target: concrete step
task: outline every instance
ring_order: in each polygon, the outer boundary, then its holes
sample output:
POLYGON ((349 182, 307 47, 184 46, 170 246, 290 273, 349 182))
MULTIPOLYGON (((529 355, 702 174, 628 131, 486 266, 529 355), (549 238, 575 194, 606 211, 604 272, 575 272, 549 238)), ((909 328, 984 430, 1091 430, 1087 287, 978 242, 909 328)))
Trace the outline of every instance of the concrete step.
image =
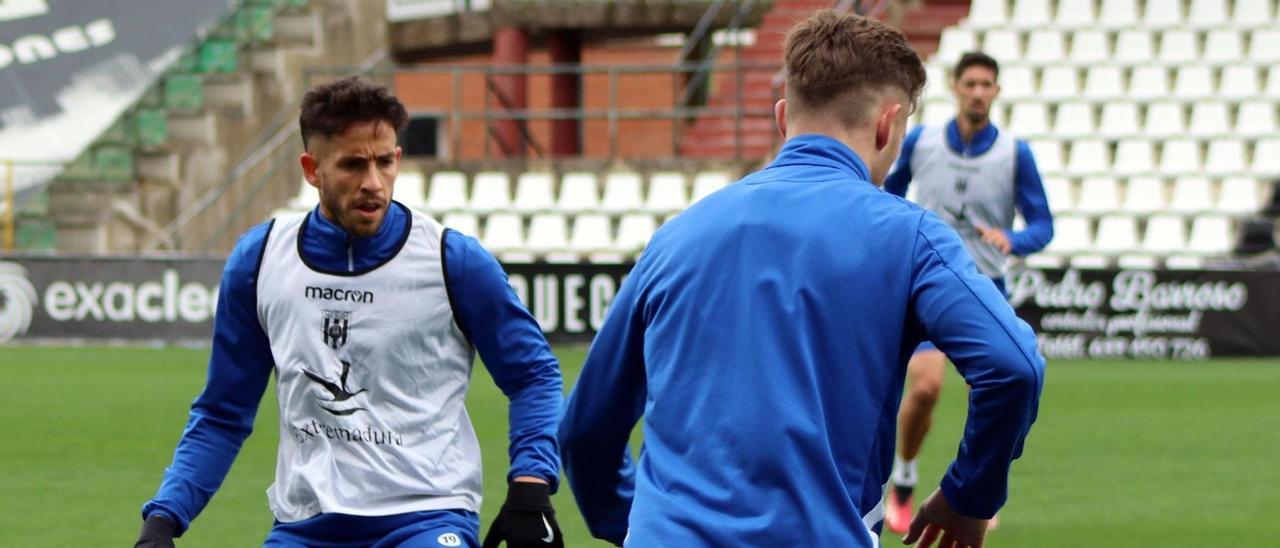
POLYGON ((173 152, 161 151, 163 152, 147 152, 135 153, 135 163, 138 175, 143 181, 172 185, 178 184, 181 179, 181 156, 173 152))
POLYGON ((319 10, 313 9, 303 11, 291 12, 287 11, 277 14, 274 21, 274 35, 273 40, 277 45, 300 46, 323 48, 323 37, 324 23, 319 10))
POLYGON ((254 83, 251 73, 238 73, 224 76, 209 76, 204 79, 204 94, 206 107, 214 109, 220 114, 238 118, 245 118, 252 117, 255 113, 256 100, 254 83))
POLYGON ((175 145, 205 147, 214 147, 218 145, 218 124, 216 115, 211 112, 202 112, 188 113, 170 112, 168 122, 169 142, 175 145))

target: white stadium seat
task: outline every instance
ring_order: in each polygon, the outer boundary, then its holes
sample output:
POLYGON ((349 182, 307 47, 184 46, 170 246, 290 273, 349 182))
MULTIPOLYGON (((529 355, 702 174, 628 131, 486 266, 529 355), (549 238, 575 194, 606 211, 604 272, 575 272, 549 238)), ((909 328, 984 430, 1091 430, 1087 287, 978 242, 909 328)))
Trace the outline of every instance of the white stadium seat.
POLYGON ((599 253, 613 250, 614 245, 611 222, 608 217, 602 214, 584 213, 574 217, 569 245, 569 250, 584 254, 599 253))
POLYGON ((509 174, 502 172, 480 172, 473 177, 473 181, 470 205, 471 210, 482 214, 508 210, 512 208, 510 181, 509 174))
POLYGON ((1191 0, 1190 8, 1187 14, 1186 25, 1195 28, 1213 28, 1223 26, 1227 21, 1227 0, 1191 0))
POLYGON ((927 79, 924 94, 925 99, 949 99, 952 97, 946 76, 946 69, 938 63, 930 63, 925 65, 927 79))
POLYGON ((1190 135, 1200 137, 1215 137, 1230 133, 1231 129, 1228 105, 1220 102, 1201 102, 1195 104, 1192 109, 1191 118, 1188 129, 1190 135))
POLYGON ((1114 212, 1119 209, 1119 188, 1115 178, 1103 176, 1085 177, 1082 183, 1080 197, 1076 205, 1078 211, 1089 214, 1097 214, 1114 212))
POLYGON ((576 172, 565 174, 561 179, 558 198, 555 210, 565 213, 574 213, 598 210, 600 206, 599 197, 599 186, 598 177, 593 173, 576 172))
POLYGON ((288 208, 299 211, 313 209, 319 202, 319 196, 318 189, 303 178, 301 181, 298 193, 288 201, 288 208))
POLYGON ((489 215, 485 224, 481 241, 484 247, 492 253, 499 254, 523 250, 525 246, 523 219, 520 215, 512 213, 497 213, 489 215))
POLYGON ((1161 149, 1160 172, 1171 175, 1179 175, 1199 172, 1202 167, 1201 158, 1200 143, 1192 140, 1178 139, 1165 141, 1162 145, 1161 149))
POLYGON ((1024 102, 1014 104, 1011 108, 1009 127, 1014 134, 1024 138, 1029 138, 1045 134, 1049 132, 1048 107, 1044 102, 1024 102))
POLYGON ((1269 98, 1280 99, 1280 63, 1278 63, 1269 69, 1265 88, 1262 93, 1269 98))
POLYGON ((1010 29, 995 29, 985 32, 982 45, 982 51, 996 59, 1002 64, 1016 61, 1020 59, 1022 55, 1021 39, 1018 31, 1010 29))
POLYGON ((657 172, 650 177, 647 199, 645 205, 645 210, 658 214, 667 214, 683 210, 688 204, 686 189, 686 179, 684 174, 673 172, 657 172))
POLYGON ((393 189, 393 198, 411 209, 426 211, 426 185, 425 178, 421 172, 413 171, 401 171, 396 178, 393 189))
POLYGON ((441 222, 445 227, 450 228, 465 235, 477 238, 480 234, 478 217, 472 213, 454 212, 445 214, 441 220, 441 222))
POLYGON ((1149 174, 1155 170, 1155 150, 1151 141, 1143 139, 1133 139, 1119 142, 1116 149, 1115 161, 1112 167, 1116 174, 1125 175, 1142 175, 1149 174))
POLYGON ((1046 98, 1055 99, 1065 99, 1078 97, 1080 91, 1077 68, 1070 66, 1051 66, 1045 68, 1042 73, 1040 89, 1040 95, 1046 98))
POLYGON ((1081 139, 1071 143, 1069 158, 1066 171, 1075 175, 1082 176, 1104 173, 1110 169, 1110 163, 1107 143, 1097 140, 1081 139))
POLYGON ((1136 99, 1152 100, 1166 98, 1170 91, 1167 69, 1161 66, 1138 66, 1133 68, 1130 79, 1129 96, 1136 99))
POLYGON ((1274 177, 1280 173, 1280 138, 1272 138, 1258 141, 1254 146, 1252 169, 1255 174, 1266 177, 1274 177))
POLYGON ((975 28, 985 28, 1003 26, 1008 22, 1008 13, 1005 0, 972 0, 967 20, 968 25, 975 28))
POLYGON ((729 173, 722 171, 704 171, 696 174, 693 181, 692 196, 690 202, 692 204, 723 188, 732 182, 733 178, 729 173))
POLYGON ((1089 218, 1085 217, 1065 216, 1054 216, 1054 237, 1046 248, 1045 253, 1072 254, 1090 250, 1093 246, 1093 241, 1089 218))
POLYGON ((1265 26, 1273 24, 1272 0, 1235 0, 1232 18, 1233 25, 1243 28, 1265 26))
POLYGON ((555 195, 553 189, 553 179, 550 173, 542 172, 524 172, 519 175, 517 179, 515 195, 513 206, 516 210, 527 213, 552 210, 555 203, 555 195))
POLYGON ((1125 95, 1125 91, 1122 70, 1120 66, 1105 65, 1103 66, 1091 66, 1087 69, 1086 84, 1083 92, 1085 97, 1091 99, 1112 99, 1121 97, 1125 95))
POLYGON ((1234 129, 1237 134, 1248 137, 1256 137, 1271 134, 1277 130, 1276 115, 1276 104, 1272 102, 1253 101, 1240 104, 1234 129))
POLYGON ((1262 197, 1256 180, 1250 177, 1229 177, 1222 180, 1218 200, 1214 208, 1217 212, 1240 215, 1247 215, 1257 213, 1262 207, 1262 197))
POLYGON ((1169 206, 1169 210, 1182 213, 1194 213, 1207 210, 1212 206, 1212 184, 1210 180, 1204 177, 1196 176, 1179 177, 1175 182, 1171 201, 1169 206))
POLYGON ((1075 206, 1072 191, 1072 184, 1070 179, 1059 176, 1044 177, 1043 182, 1047 200, 1051 211, 1055 214, 1065 212, 1073 211, 1075 206))
POLYGON ((1242 173, 1248 169, 1245 158, 1245 146, 1242 141, 1234 139, 1218 139, 1209 142, 1205 165, 1205 172, 1212 175, 1226 175, 1242 173))
POLYGON ((974 31, 959 27, 947 27, 942 33, 939 40, 939 45, 936 55, 937 60, 948 66, 953 65, 963 54, 977 49, 977 39, 974 31))
POLYGON ((1122 210, 1129 213, 1140 214, 1148 214, 1163 210, 1168 206, 1165 197, 1164 180, 1155 177, 1145 176, 1137 176, 1127 180, 1125 186, 1125 196, 1123 201, 1122 210))
POLYGON ((1136 25, 1138 19, 1137 0, 1102 0, 1098 20, 1099 24, 1108 28, 1129 28, 1136 25))
POLYGON ((1055 24, 1060 27, 1069 29, 1092 28, 1097 22, 1093 1, 1082 2, 1067 2, 1059 1, 1055 20, 1055 24))
POLYGON ((639 210, 643 207, 642 186, 642 177, 636 173, 628 171, 624 172, 611 172, 606 175, 603 196, 601 202, 601 209, 606 212, 613 213, 620 213, 639 210))
POLYGON ((615 243, 615 248, 620 251, 628 253, 638 252, 643 249, 656 229, 656 223, 653 215, 643 214, 629 214, 622 217, 619 222, 618 231, 615 243))
POLYGON ((1186 131, 1184 120, 1183 107, 1182 103, 1166 102, 1151 103, 1147 109, 1144 127, 1144 133, 1150 137, 1170 137, 1180 135, 1186 131))
POLYGON ((467 207, 468 199, 466 188, 466 177, 464 173, 453 171, 443 171, 432 174, 430 187, 428 191, 426 207, 429 212, 436 213, 463 210, 467 207))
POLYGON ((1031 67, 1016 65, 1002 68, 1000 76, 1001 94, 1002 99, 1014 101, 1034 96, 1037 92, 1034 73, 1031 67))
POLYGON ((1210 67, 1203 65, 1195 65, 1193 66, 1182 66, 1177 69, 1174 91, 1176 97, 1195 100, 1208 98, 1215 95, 1213 75, 1210 67))
POLYGON ((1111 53, 1106 32, 1097 30, 1080 30, 1073 34, 1070 52, 1070 59, 1077 63, 1089 63, 1104 62, 1111 58, 1111 53))
POLYGON ((1233 238, 1231 221, 1228 217, 1213 215, 1196 217, 1192 224, 1191 232, 1187 248, 1193 253, 1210 254, 1227 253, 1231 248, 1233 238))
POLYGON ((1146 0, 1143 14, 1142 25, 1151 28, 1167 28, 1181 26, 1183 23, 1182 0, 1146 0))
POLYGON ((1149 31, 1140 29, 1127 29, 1120 32, 1117 36, 1114 51, 1115 61, 1135 64, 1148 63, 1154 58, 1153 34, 1149 31))
POLYGON ((1195 61, 1199 56, 1197 37, 1195 31, 1185 30, 1167 30, 1161 34, 1159 60, 1168 63, 1187 63, 1195 61))
POLYGON ((945 123, 955 116, 956 108, 954 100, 946 101, 934 101, 926 103, 921 116, 921 123, 925 125, 936 125, 945 123))
POLYGON ((1143 251, 1162 255, 1183 250, 1186 245, 1186 229, 1183 217, 1171 215, 1157 215, 1148 219, 1145 229, 1141 246, 1143 251))
POLYGON ((1050 6, 1050 0, 1015 0, 1010 20, 1010 24, 1016 27, 1032 29, 1048 25, 1051 19, 1050 6))
POLYGON ((1257 30, 1252 33, 1250 41, 1249 57, 1255 61, 1268 62, 1276 62, 1280 61, 1280 28, 1270 27, 1257 30))
POLYGON ((1113 103, 1107 103, 1103 106, 1099 128, 1099 132, 1103 137, 1116 138, 1136 136, 1140 132, 1138 104, 1129 102, 1117 102, 1113 103))
POLYGON ((541 213, 533 216, 530 222, 527 234, 526 247, 536 253, 551 253, 566 250, 568 246, 568 229, 565 217, 557 213, 541 213))
POLYGON ((1063 31, 1047 29, 1038 29, 1030 32, 1024 54, 1025 61, 1035 64, 1047 64, 1059 62, 1066 58, 1063 31))
POLYGON ((1055 140, 1033 139, 1028 142, 1035 157, 1038 169, 1043 173, 1057 173, 1062 172, 1064 168, 1063 153, 1063 147, 1060 141, 1055 140))
POLYGON ((1204 47, 1203 60, 1215 63, 1228 63, 1237 62, 1245 57, 1241 34, 1237 29, 1216 29, 1208 33, 1204 47))
POLYGON ((1065 102, 1059 104, 1055 118, 1054 131, 1058 136, 1071 138, 1088 136, 1095 132, 1093 109, 1092 103, 1076 102, 1065 102))
POLYGON ((1138 246, 1138 235, 1136 219, 1130 216, 1118 216, 1104 216, 1099 220, 1095 245, 1097 251, 1107 254, 1118 254, 1135 250, 1138 246))
POLYGON ((1223 68, 1219 91, 1219 95, 1224 98, 1252 98, 1258 95, 1260 90, 1258 72, 1257 67, 1245 65, 1229 65, 1223 68))

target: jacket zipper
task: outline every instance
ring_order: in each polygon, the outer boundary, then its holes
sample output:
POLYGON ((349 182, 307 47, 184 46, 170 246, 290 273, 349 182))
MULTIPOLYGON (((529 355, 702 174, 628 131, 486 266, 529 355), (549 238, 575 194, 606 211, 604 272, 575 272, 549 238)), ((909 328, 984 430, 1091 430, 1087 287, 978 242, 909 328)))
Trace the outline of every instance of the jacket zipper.
POLYGON ((348 272, 354 272, 353 242, 353 238, 348 234, 347 241, 347 248, 348 268, 348 272))

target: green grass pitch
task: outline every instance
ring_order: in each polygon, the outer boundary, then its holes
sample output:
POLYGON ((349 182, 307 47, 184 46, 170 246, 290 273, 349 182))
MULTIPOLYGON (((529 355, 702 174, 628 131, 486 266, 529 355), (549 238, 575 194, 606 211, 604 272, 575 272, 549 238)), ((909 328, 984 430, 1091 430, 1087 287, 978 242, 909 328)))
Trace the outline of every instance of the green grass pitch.
MULTIPOLYGON (((1280 360, 1218 360, 1202 363, 1138 362, 1051 362, 1038 421, 1013 472, 1010 502, 1001 513, 1001 527, 989 536, 989 546, 1201 546, 1274 545, 1280 534, 1280 360)), ((140 505, 154 493, 186 419, 187 408, 204 383, 206 350, 118 348, 0 348, 0 418, 0 546, 130 546, 138 532, 140 505)), ((271 524, 264 491, 272 479, 277 432, 274 394, 270 389, 251 435, 225 483, 179 546, 250 546, 260 544, 271 524)), ((481 518, 486 525, 502 502, 506 457, 506 403, 481 366, 477 368, 468 402, 484 451, 487 493, 481 518)), ((966 393, 958 376, 951 372, 921 464, 924 486, 935 485, 954 452, 962 427, 966 393)), ((567 488, 555 500, 569 546, 604 546, 590 539, 567 488)), ((581 347, 557 348, 570 387, 585 354, 581 347)), ((899 545, 896 535, 884 535, 885 546, 899 545)))

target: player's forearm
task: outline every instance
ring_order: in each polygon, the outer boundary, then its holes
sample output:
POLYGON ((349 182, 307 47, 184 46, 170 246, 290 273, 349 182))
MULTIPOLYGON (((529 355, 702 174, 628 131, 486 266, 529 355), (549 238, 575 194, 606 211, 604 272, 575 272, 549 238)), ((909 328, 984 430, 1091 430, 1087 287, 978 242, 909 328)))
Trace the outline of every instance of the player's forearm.
POLYGON ((161 511, 173 519, 178 526, 179 534, 187 529, 190 523, 203 509, 222 483, 249 432, 232 423, 208 417, 193 408, 192 415, 175 451, 172 463, 166 470, 163 481, 154 498, 143 507, 143 519, 157 511, 161 511))
POLYGON ((1053 237, 1052 217, 1040 220, 1030 222, 1024 230, 1015 232, 1010 232, 1009 236, 1012 248, 1011 253, 1018 256, 1024 256, 1041 251, 1046 247, 1053 237))
POLYGON ((509 410, 509 453, 511 468, 508 476, 509 480, 522 475, 538 477, 547 481, 552 487, 553 492, 557 489, 560 469, 560 450, 556 436, 563 403, 561 383, 558 374, 553 378, 545 377, 520 389, 511 399, 509 410))

